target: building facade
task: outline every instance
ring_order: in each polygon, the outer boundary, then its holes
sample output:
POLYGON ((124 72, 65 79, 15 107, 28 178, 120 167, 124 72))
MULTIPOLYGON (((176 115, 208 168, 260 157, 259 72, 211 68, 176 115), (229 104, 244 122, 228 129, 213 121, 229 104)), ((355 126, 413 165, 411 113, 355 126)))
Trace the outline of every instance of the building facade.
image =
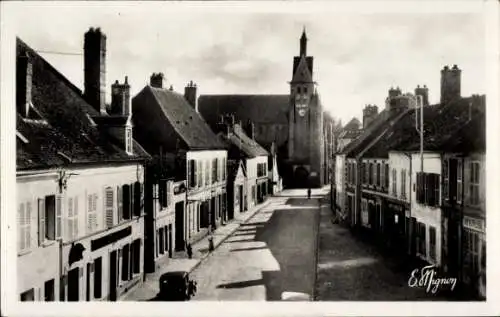
POLYGON ((112 104, 107 106, 101 96, 101 90, 105 88, 105 58, 106 36, 98 29, 90 29, 85 35, 84 51, 85 61, 85 93, 80 91, 21 40, 17 40, 17 128, 16 132, 17 154, 18 252, 18 292, 22 301, 36 300, 45 301, 74 301, 115 300, 140 283, 144 273, 143 266, 144 166, 149 156, 134 140, 130 120, 131 114, 128 83, 113 85, 112 104))

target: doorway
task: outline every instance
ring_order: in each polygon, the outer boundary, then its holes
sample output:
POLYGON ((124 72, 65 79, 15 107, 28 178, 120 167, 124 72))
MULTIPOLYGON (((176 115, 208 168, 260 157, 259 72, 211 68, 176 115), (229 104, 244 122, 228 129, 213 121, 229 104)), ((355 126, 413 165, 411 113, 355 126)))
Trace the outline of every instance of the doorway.
POLYGON ((110 270, 109 279, 109 300, 112 301, 116 301, 117 299, 117 251, 115 250, 110 253, 110 261, 109 266, 110 270))
POLYGON ((239 207, 240 212, 241 212, 245 211, 244 206, 243 188, 243 186, 241 185, 239 185, 238 196, 239 194, 239 207))
POLYGON ((80 286, 79 288, 80 271, 78 267, 73 269, 68 272, 68 301, 79 301, 79 294, 80 286))
POLYGON ((175 251, 183 251, 184 249, 184 242, 185 244, 184 237, 184 206, 183 202, 179 202, 175 204, 175 251))
POLYGON ((295 187, 298 188, 307 188, 309 185, 309 173, 305 167, 301 166, 295 169, 294 175, 294 179, 295 187))
POLYGON ((216 202, 215 197, 212 197, 210 203, 210 224, 212 225, 212 229, 215 230, 216 228, 216 202))

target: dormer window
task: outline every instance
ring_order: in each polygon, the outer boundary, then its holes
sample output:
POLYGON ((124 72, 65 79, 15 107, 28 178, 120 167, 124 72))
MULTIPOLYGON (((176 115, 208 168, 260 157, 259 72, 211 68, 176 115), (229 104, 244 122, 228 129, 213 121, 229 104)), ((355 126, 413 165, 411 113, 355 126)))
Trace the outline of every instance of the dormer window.
POLYGON ((132 129, 130 128, 126 128, 126 132, 125 145, 126 149, 125 149, 128 154, 132 154, 133 150, 132 141, 132 129))

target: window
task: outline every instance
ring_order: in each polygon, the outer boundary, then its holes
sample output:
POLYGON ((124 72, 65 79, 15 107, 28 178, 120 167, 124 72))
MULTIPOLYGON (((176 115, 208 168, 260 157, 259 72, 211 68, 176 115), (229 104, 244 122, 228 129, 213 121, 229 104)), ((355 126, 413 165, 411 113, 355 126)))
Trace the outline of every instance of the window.
POLYGON ((125 144, 126 148, 126 152, 131 153, 132 153, 132 132, 130 128, 127 128, 126 131, 126 139, 125 144))
POLYGON ((457 166, 457 202, 461 202, 462 200, 462 188, 463 176, 462 161, 458 159, 457 166))
POLYGON ((402 169, 404 170, 401 170, 401 197, 402 199, 406 199, 406 170, 402 169))
POLYGON ((417 231, 416 240, 417 254, 426 257, 426 227, 424 223, 417 222, 417 231))
POLYGON ((141 247, 141 240, 139 239, 134 240, 134 241, 132 245, 133 251, 133 273, 135 274, 140 273, 140 267, 141 247))
POLYGON ((436 261, 436 230, 434 227, 430 226, 429 227, 429 256, 431 260, 436 261))
POLYGON ((395 168, 393 168, 392 171, 392 185, 393 183, 392 190, 392 194, 397 197, 397 172, 395 168))
POLYGON ((422 204, 426 204, 430 206, 439 206, 439 179, 440 175, 431 173, 423 173, 419 172, 417 175, 417 202, 422 204))
POLYGON ((57 239, 61 237, 61 231, 62 227, 61 220, 62 213, 61 206, 61 196, 50 195, 45 197, 45 234, 47 239, 52 240, 57 239))
POLYGON ((106 224, 107 228, 111 228, 114 224, 114 192, 112 187, 107 187, 105 190, 105 206, 106 224))
POLYGON ((389 164, 385 164, 385 168, 384 172, 385 176, 385 185, 384 185, 387 190, 388 190, 389 186, 389 164))
POLYGON ((78 236, 78 197, 73 198, 69 196, 67 205, 68 209, 67 226, 67 239, 70 240, 76 239, 78 236))
POLYGON ((47 301, 54 301, 55 299, 55 284, 54 279, 53 279, 46 281, 44 284, 44 300, 47 301))
POLYGON ((380 167, 380 186, 385 186, 385 173, 384 168, 385 170, 385 164, 381 164, 380 167))
POLYGON ((449 167, 448 160, 444 160, 443 163, 443 174, 442 172, 443 178, 443 195, 444 199, 448 200, 449 198, 449 167))
POLYGON ((364 163, 365 165, 365 174, 364 176, 365 180, 365 184, 367 184, 368 186, 370 177, 370 172, 368 163, 364 163))
POLYGON ((196 187, 196 167, 195 160, 189 160, 188 169, 188 175, 189 183, 189 187, 192 188, 196 187))
POLYGON ((130 208, 131 204, 131 194, 130 196, 131 190, 130 185, 126 184, 122 186, 122 196, 123 196, 122 200, 123 206, 123 210, 122 219, 127 220, 131 218, 131 212, 130 208))
POLYGON ((94 298, 98 299, 101 298, 102 294, 102 258, 100 257, 95 259, 94 264, 94 298))
POLYGON ((129 246, 128 244, 124 246, 122 250, 122 269, 121 273, 122 281, 128 281, 129 279, 129 246))
POLYGON ((374 180, 373 176, 374 172, 373 163, 369 163, 369 185, 373 185, 374 184, 374 180))
POLYGON ((97 227, 97 194, 90 194, 88 195, 87 196, 87 233, 91 233, 95 231, 97 227))
POLYGON ((222 179, 223 177, 223 181, 225 181, 227 176, 226 175, 227 164, 226 159, 224 156, 223 161, 222 168, 223 174, 222 179))
POLYGON ((369 224, 368 206, 368 203, 366 199, 362 199, 361 206, 361 208, 362 224, 366 226, 369 224))
POLYGON ((217 166, 218 168, 217 159, 218 158, 216 158, 212 160, 212 184, 216 183, 217 181, 218 171, 217 166))
POLYGON ((376 167, 376 185, 379 186, 381 185, 381 176, 380 178, 381 172, 381 167, 379 162, 376 167))
POLYGON ((34 290, 33 288, 24 292, 20 295, 20 300, 24 302, 25 301, 33 301, 35 300, 34 295, 34 290))
POLYGON ((470 174, 470 181, 469 186, 470 190, 469 197, 469 203, 472 205, 479 205, 480 201, 479 189, 480 183, 480 166, 479 162, 470 162, 469 166, 470 174))
POLYGON ((368 173, 368 171, 366 167, 366 163, 362 163, 361 166, 361 175, 363 175, 363 184, 367 184, 366 183, 368 179, 367 171, 368 173))
POLYGON ((134 216, 138 217, 141 215, 142 203, 142 192, 141 187, 142 189, 142 184, 139 182, 135 182, 133 185, 133 198, 134 196, 133 203, 133 212, 134 216))

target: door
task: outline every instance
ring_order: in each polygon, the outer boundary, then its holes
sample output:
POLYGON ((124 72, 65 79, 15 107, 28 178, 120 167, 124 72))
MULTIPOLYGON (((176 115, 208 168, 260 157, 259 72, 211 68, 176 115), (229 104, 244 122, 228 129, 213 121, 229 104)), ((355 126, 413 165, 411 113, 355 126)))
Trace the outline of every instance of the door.
POLYGON ((110 259, 109 266, 110 270, 109 279, 109 300, 112 301, 116 301, 117 299, 117 251, 115 250, 110 253, 110 259))
POLYGON ((210 203, 210 224, 212 225, 212 229, 215 230, 216 228, 216 206, 215 197, 212 197, 210 203))
POLYGON ((172 224, 169 224, 168 227, 168 238, 170 242, 168 245, 169 258, 170 257, 172 257, 172 240, 173 242, 172 237, 173 239, 172 230, 172 224))
POLYGON ((79 286, 79 282, 80 274, 79 269, 78 267, 73 269, 68 272, 68 301, 79 301, 79 292, 80 288, 79 286))
POLYGON ((178 202, 175 206, 175 251, 183 251, 185 242, 184 239, 184 205, 182 202, 178 202))
POLYGON ((240 212, 244 211, 244 202, 243 191, 243 187, 241 184, 239 187, 239 193, 238 191, 239 197, 239 207, 240 212))

